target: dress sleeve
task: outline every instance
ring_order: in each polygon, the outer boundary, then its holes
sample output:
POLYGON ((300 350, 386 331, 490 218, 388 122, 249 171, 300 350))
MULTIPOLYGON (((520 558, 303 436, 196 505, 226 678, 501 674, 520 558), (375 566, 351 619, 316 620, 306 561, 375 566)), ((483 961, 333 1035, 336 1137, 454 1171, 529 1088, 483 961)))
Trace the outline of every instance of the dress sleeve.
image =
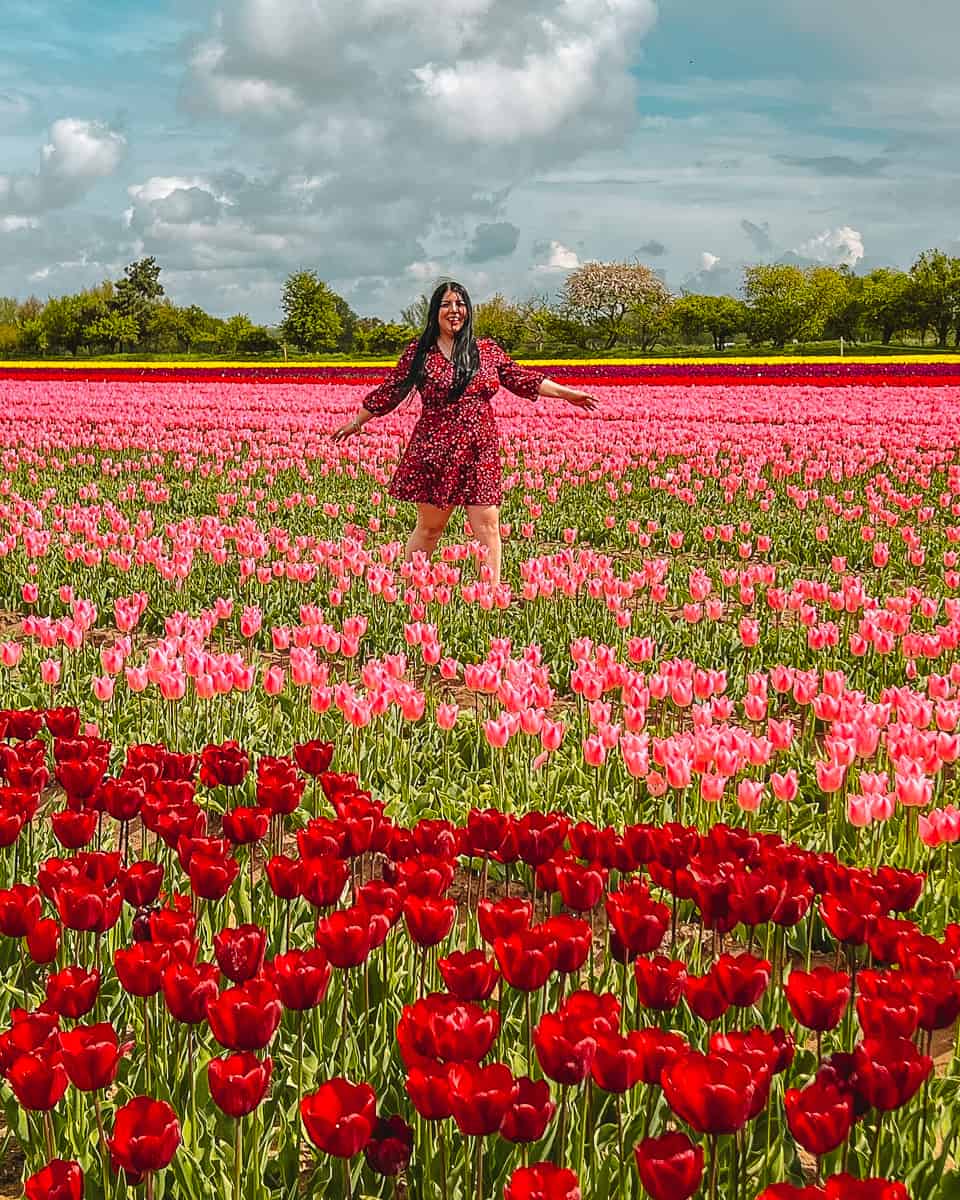
POLYGON ((398 406, 407 393, 401 389, 401 385, 412 363, 419 339, 414 339, 408 345, 395 366, 381 383, 363 398, 361 406, 374 415, 385 415, 398 406))
POLYGON ((516 362, 491 338, 489 342, 501 384, 514 394, 526 399, 537 399, 540 385, 547 376, 546 372, 522 366, 516 362))

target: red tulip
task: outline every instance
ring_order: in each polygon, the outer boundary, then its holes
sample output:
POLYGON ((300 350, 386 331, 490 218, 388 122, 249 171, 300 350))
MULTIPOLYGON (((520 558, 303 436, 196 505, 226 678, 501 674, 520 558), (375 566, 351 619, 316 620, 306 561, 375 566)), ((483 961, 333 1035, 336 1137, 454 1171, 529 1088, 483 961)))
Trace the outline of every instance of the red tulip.
POLYGON ((691 1051, 681 1056, 663 1070, 662 1085, 668 1102, 675 1113, 701 1134, 732 1134, 744 1126, 748 1120, 755 1087, 753 1077, 747 1067, 724 1056, 706 1055, 691 1051))
POLYGON ((477 907, 479 932, 485 942, 492 943, 501 938, 506 938, 529 929, 533 911, 531 901, 513 897, 497 901, 481 900, 477 907))
POLYGON ((504 1189, 504 1200, 581 1200, 581 1192, 576 1175, 572 1170, 554 1165, 548 1162, 542 1162, 526 1167, 520 1167, 514 1170, 504 1189))
POLYGON ((555 967, 556 959, 556 942, 554 936, 542 926, 527 930, 522 930, 507 937, 498 937, 493 944, 494 952, 503 978, 510 986, 522 991, 535 991, 544 986, 555 967))
POLYGON ((178 1022, 191 1025, 200 1024, 206 1020, 208 1004, 218 996, 219 969, 214 964, 208 963, 193 964, 185 962, 174 962, 164 972, 162 987, 166 1006, 172 1017, 178 1022))
POLYGON ((408 1166, 413 1150, 413 1128, 397 1114, 388 1118, 378 1118, 370 1139, 364 1148, 365 1160, 375 1172, 386 1177, 392 1177, 397 1175, 408 1166))
POLYGON ((59 1035, 63 1064, 72 1083, 81 1091, 93 1091, 103 1089, 114 1082, 121 1056, 128 1047, 121 1047, 115 1028, 107 1022, 86 1026, 79 1025, 59 1035))
POLYGON ((66 1090, 70 1079, 58 1055, 42 1048, 21 1054, 15 1059, 7 1072, 6 1077, 19 1103, 29 1111, 47 1111, 56 1106, 66 1090))
POLYGON ((11 888, 0 891, 0 934, 9 938, 21 938, 27 935, 40 918, 41 910, 41 892, 35 885, 15 884, 11 888))
POLYGON ((590 1069, 594 1083, 605 1092, 623 1093, 634 1087, 641 1080, 643 1065, 642 1039, 637 1031, 632 1031, 623 1037, 617 1032, 599 1034, 596 1040, 596 1052, 590 1069))
POLYGON ((413 1105, 419 1114, 427 1120, 435 1121, 444 1119, 450 1116, 452 1112, 450 1098, 449 1069, 447 1065, 427 1065, 410 1067, 405 1087, 413 1105))
POLYGON ((729 1008, 730 1004, 722 990, 717 976, 711 970, 701 977, 688 975, 683 982, 683 995, 688 1007, 697 1017, 708 1023, 718 1020, 729 1008))
POLYGON ((658 1011, 665 1011, 676 1007, 680 1000, 686 975, 686 966, 678 960, 671 960, 662 955, 656 955, 652 959, 638 958, 634 964, 634 970, 638 1001, 641 1006, 658 1011))
POLYGON ((298 807, 304 788, 304 781, 299 775, 293 761, 285 757, 264 755, 257 761, 257 774, 256 793, 258 806, 266 809, 274 816, 288 815, 298 807))
POLYGON ((162 986, 164 973, 170 961, 171 954, 168 946, 152 942, 139 942, 128 948, 118 948, 114 954, 114 964, 117 976, 122 988, 131 995, 142 997, 154 995, 162 986))
POLYGON ((84 1182, 83 1172, 78 1162, 53 1159, 43 1169, 24 1180, 24 1192, 25 1200, 83 1200, 84 1182))
POLYGON ((703 1173, 704 1156, 702 1147, 694 1145, 684 1132, 669 1132, 657 1137, 649 1137, 635 1147, 634 1153, 641 1183, 653 1200, 689 1200, 700 1187, 703 1173))
POLYGON ((488 999, 493 992, 500 976, 494 961, 487 958, 482 949, 464 952, 456 951, 443 958, 438 959, 437 965, 446 987, 458 999, 468 1001, 476 1001, 488 999))
POLYGON ((432 947, 446 938, 453 926, 457 909, 454 899, 449 899, 408 895, 403 904, 403 912, 408 932, 414 943, 422 947, 432 947))
POLYGON ((221 822, 222 835, 235 845, 249 845, 257 842, 264 838, 268 832, 270 820, 270 812, 264 808, 243 806, 238 806, 224 812, 221 822))
POLYGON ((335 747, 333 742, 326 742, 319 740, 312 740, 305 743, 295 745, 293 750, 294 758, 298 767, 308 775, 316 777, 328 771, 334 754, 335 747))
POLYGON ((738 1008, 749 1008, 757 1002, 769 985, 771 972, 771 963, 745 952, 735 955, 721 954, 711 970, 716 976, 721 991, 732 1006, 738 1008))
POLYGON ((248 1051, 209 1060, 207 1067, 210 1094, 217 1106, 228 1116, 238 1119, 254 1111, 263 1100, 269 1086, 272 1072, 272 1060, 269 1056, 261 1060, 248 1051))
POLYGON ((61 937, 61 926, 54 918, 41 918, 33 927, 26 936, 27 949, 32 961, 38 964, 49 964, 55 960, 59 952, 61 937))
POLYGON ((545 1075, 565 1086, 575 1085, 583 1081, 590 1073, 597 1047, 597 1038, 586 1031, 582 1025, 560 1014, 547 1012, 543 1016, 533 1032, 533 1041, 538 1061, 545 1075))
POLYGON ((381 944, 390 928, 390 922, 384 915, 370 912, 357 906, 347 909, 336 911, 318 921, 315 934, 317 943, 323 950, 332 966, 341 969, 349 969, 365 961, 372 949, 381 944))
POLYGON ((593 935, 590 924, 586 920, 565 914, 559 914, 548 918, 539 927, 543 933, 553 938, 555 943, 555 962, 554 969, 561 974, 573 974, 580 970, 588 958, 593 935))
POLYGON ((282 1016, 282 1005, 275 985, 266 979, 260 978, 247 981, 223 992, 215 999, 208 1002, 207 1015, 214 1038, 225 1048, 239 1051, 264 1049, 273 1038, 282 1016))
POLYGON ((448 1074, 452 1115, 461 1133, 472 1136, 485 1136, 495 1132, 500 1128, 512 1100, 514 1079, 508 1067, 500 1063, 493 1063, 483 1067, 471 1063, 451 1065, 448 1074))
POLYGON ((792 970, 784 986, 784 993, 794 1017, 806 1028, 822 1032, 834 1029, 839 1023, 850 999, 851 987, 849 974, 837 972, 826 966, 818 966, 809 972, 792 970))
POLYGON ((303 1097, 300 1107, 301 1115, 309 1138, 321 1151, 337 1157, 349 1158, 361 1151, 370 1139, 376 1124, 376 1096, 373 1089, 366 1083, 354 1084, 340 1076, 323 1083, 315 1093, 303 1097))
POLYGON ((913 1042, 905 1038, 874 1039, 866 1038, 855 1050, 856 1090, 868 1104, 881 1111, 892 1111, 907 1103, 932 1071, 933 1064, 930 1056, 921 1054, 913 1042))
POLYGON ((298 894, 318 909, 330 908, 338 903, 350 874, 349 864, 343 859, 331 857, 306 857, 299 863, 298 886, 298 894))
POLYGON ((821 1157, 837 1147, 846 1139, 854 1123, 853 1103, 850 1096, 833 1085, 815 1082, 802 1089, 787 1089, 784 1098, 788 1126, 795 1140, 811 1154, 821 1157))
POLYGON ((296 1011, 304 1011, 318 1006, 325 996, 331 975, 331 967, 320 947, 305 951, 293 950, 275 957, 268 965, 268 973, 277 988, 282 1003, 285 1008, 296 1011))
POLYGON ((242 783, 249 769, 249 758, 236 741, 227 741, 219 745, 207 745, 201 753, 200 780, 205 787, 234 787, 242 783))
POLYGON ((169 1165, 181 1141, 180 1126, 175 1113, 168 1103, 139 1095, 117 1110, 112 1137, 107 1140, 115 1169, 124 1169, 132 1182, 139 1181, 146 1173, 161 1170, 169 1165))
POLYGON ((238 927, 229 927, 220 930, 213 939, 215 957, 222 973, 233 982, 238 983, 251 979, 259 973, 262 967, 266 945, 266 930, 254 924, 245 924, 238 927))
POLYGON ((530 1143, 540 1141, 556 1110, 556 1106, 550 1097, 549 1086, 545 1080, 533 1080, 526 1076, 515 1078, 509 1107, 505 1114, 499 1130, 501 1137, 515 1144, 530 1143))
POLYGON ((100 987, 100 973, 95 968, 89 972, 79 967, 68 967, 48 977, 45 992, 47 1006, 61 1016, 76 1019, 85 1016, 94 1006, 100 987))
POLYGON ((145 907, 154 903, 159 895, 164 876, 164 868, 161 864, 150 861, 140 861, 132 864, 122 870, 118 876, 118 886, 122 897, 133 908, 145 907))

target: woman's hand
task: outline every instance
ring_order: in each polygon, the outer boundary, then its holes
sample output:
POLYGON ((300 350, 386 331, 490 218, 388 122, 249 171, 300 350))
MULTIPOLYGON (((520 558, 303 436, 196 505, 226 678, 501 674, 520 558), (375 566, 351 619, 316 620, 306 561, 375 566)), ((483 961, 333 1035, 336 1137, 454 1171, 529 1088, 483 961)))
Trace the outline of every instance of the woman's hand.
POLYGON ((585 392, 575 391, 565 398, 567 402, 575 407, 583 409, 587 411, 591 411, 597 408, 599 401, 593 396, 585 392))
POLYGON ((332 433, 332 439, 334 443, 339 443, 358 433, 362 427, 362 423, 355 418, 332 433))

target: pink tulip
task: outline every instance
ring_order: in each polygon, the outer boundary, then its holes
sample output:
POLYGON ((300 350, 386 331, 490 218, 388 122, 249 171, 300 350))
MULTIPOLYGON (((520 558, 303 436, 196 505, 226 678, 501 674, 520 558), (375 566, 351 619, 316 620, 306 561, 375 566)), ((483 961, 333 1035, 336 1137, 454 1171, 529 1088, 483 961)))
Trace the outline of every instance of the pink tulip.
POLYGON ((41 680, 45 685, 54 686, 59 683, 61 676, 61 665, 59 661, 55 659, 47 659, 40 662, 40 672, 41 680))

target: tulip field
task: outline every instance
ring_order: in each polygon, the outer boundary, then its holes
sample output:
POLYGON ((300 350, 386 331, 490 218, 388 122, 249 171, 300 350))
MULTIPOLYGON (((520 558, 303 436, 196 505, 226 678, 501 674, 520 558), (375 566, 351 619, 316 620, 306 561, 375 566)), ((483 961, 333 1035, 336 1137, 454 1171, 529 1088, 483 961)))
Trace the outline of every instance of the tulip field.
POLYGON ((414 399, 339 446, 330 437, 383 374, 371 366, 280 371, 0 369, 0 1195, 40 1200, 328 1200, 956 1200, 960 1195, 960 360, 925 361, 550 365, 550 377, 590 389, 595 413, 501 392, 503 583, 494 586, 462 512, 456 512, 433 560, 403 561, 414 512, 387 491, 419 406, 414 399))

